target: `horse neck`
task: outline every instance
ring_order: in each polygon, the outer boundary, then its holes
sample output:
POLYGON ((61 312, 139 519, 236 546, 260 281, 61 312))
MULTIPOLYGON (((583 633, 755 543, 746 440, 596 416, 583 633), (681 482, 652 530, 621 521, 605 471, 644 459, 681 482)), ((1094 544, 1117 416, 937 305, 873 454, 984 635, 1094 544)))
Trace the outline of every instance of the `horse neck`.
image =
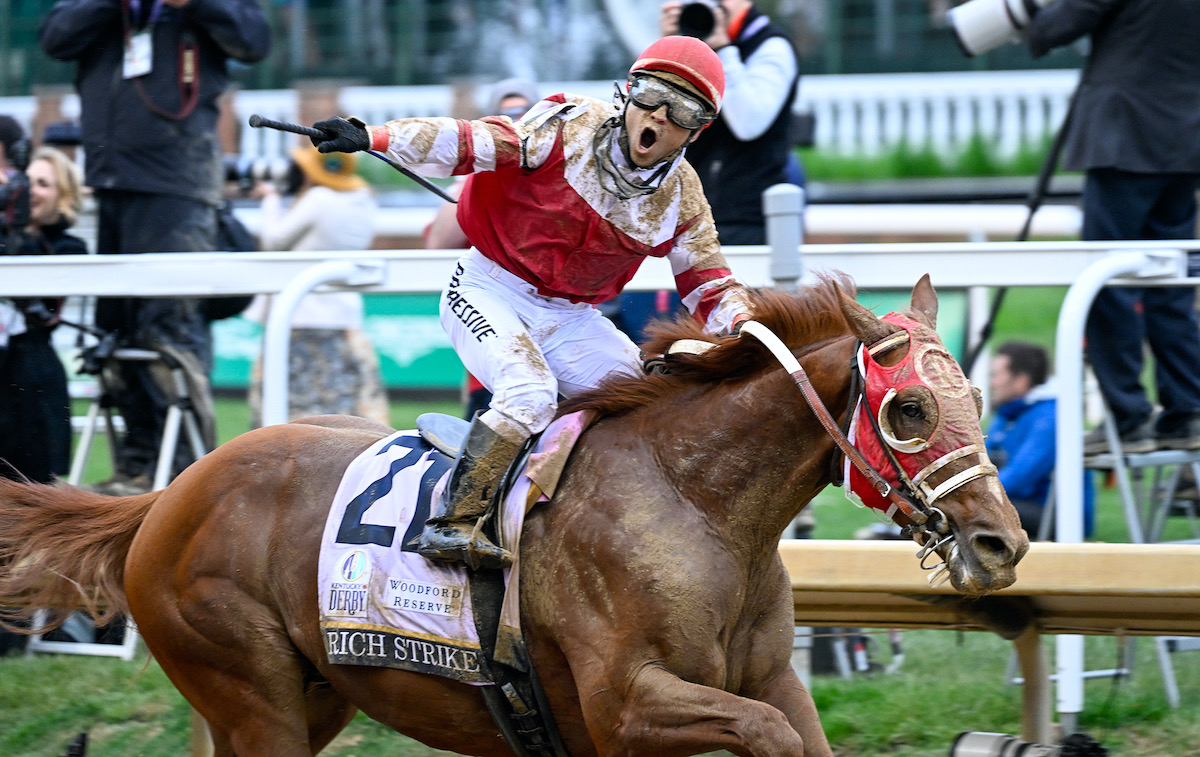
MULTIPOLYGON (((799 512, 830 480, 830 466, 835 446, 789 374, 779 365, 746 382, 717 384, 681 402, 672 403, 666 417, 648 427, 660 429, 660 449, 670 450, 669 460, 661 460, 678 492, 707 512, 709 522, 726 533, 726 537, 774 550, 783 532, 799 512)), ((800 361, 822 401, 839 423, 847 408, 854 338, 849 335, 821 343, 800 356, 800 361)))

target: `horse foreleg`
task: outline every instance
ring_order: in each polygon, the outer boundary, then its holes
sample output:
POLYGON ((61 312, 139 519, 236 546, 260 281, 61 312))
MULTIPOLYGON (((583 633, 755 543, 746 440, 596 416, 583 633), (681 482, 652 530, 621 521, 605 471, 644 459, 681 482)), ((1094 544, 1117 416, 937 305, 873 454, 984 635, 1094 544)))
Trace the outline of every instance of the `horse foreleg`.
POLYGON ((774 706, 709 687, 685 681, 661 667, 647 666, 637 673, 620 701, 611 699, 612 690, 599 690, 594 697, 584 697, 585 718, 600 755, 691 755, 724 749, 745 757, 824 757, 830 753, 822 735, 818 740, 817 749, 807 752, 804 739, 782 711, 774 706))
POLYGON ((828 757, 833 754, 827 738, 821 726, 819 716, 811 694, 801 681, 792 668, 788 666, 773 680, 764 689, 759 699, 781 711, 803 739, 806 757, 828 757))

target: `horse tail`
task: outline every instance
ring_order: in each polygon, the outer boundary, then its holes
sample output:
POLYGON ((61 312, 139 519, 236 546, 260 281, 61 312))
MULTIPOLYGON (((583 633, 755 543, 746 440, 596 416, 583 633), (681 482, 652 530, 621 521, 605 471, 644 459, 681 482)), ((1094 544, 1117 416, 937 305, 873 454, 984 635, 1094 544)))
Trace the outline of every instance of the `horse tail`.
MULTIPOLYGON (((0 608, 7 604, 60 610, 39 632, 55 627, 65 620, 71 610, 85 608, 101 625, 129 609, 124 587, 125 560, 136 533, 161 491, 128 497, 106 497, 63 483, 49 485, 0 479, 0 608)), ((27 612, 12 607, 0 611, 0 625, 20 619, 27 612)))

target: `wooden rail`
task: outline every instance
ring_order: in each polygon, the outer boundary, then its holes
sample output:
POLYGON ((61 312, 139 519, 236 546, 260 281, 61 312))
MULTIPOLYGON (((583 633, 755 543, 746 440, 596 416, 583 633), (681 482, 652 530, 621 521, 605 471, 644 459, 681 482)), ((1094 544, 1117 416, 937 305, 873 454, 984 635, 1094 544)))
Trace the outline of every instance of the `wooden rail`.
POLYGON ((1034 543, 1017 568, 1018 580, 1014 585, 981 599, 964 598, 949 587, 931 588, 918 564, 913 542, 881 541, 783 540, 780 553, 791 578, 797 625, 984 630, 994 631, 1014 642, 1024 677, 1022 738, 1043 744, 1052 741, 1049 668, 1039 637, 1047 633, 1110 635, 1200 635, 1200 544, 1082 544, 1034 543))
POLYGON ((878 542, 807 540, 783 540, 780 551, 792 580, 797 624, 989 630, 997 612, 1022 626, 1033 623, 1043 633, 1162 635, 1200 635, 1200 544, 1080 544, 1034 543, 1017 568, 1018 582, 990 597, 974 601, 961 597, 951 587, 930 588, 914 554, 917 547, 909 542, 878 542), (1025 621, 1010 616, 1017 608, 1025 612, 1025 621))

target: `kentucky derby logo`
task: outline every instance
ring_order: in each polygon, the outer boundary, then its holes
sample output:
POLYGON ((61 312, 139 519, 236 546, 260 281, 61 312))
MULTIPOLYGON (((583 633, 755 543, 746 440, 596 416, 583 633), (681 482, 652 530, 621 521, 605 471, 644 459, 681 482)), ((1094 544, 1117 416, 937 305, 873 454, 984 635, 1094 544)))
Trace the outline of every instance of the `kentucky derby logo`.
POLYGON ((346 555, 342 561, 339 570, 341 576, 345 581, 354 582, 358 582, 363 579, 367 571, 369 563, 366 553, 361 550, 354 550, 346 555))
POLYGON ((368 607, 368 587, 371 571, 371 563, 366 553, 361 550, 353 550, 342 557, 337 567, 337 573, 326 588, 325 595, 325 614, 347 617, 365 617, 368 607))

